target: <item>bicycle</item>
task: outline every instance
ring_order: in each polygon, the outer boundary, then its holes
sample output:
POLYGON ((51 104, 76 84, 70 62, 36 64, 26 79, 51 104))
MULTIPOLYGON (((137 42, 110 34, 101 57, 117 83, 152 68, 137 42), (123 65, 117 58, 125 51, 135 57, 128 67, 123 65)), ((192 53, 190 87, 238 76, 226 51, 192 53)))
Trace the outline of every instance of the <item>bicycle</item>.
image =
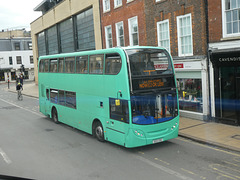
POLYGON ((20 102, 21 100, 22 102, 23 98, 21 91, 23 90, 18 90, 17 97, 20 102))

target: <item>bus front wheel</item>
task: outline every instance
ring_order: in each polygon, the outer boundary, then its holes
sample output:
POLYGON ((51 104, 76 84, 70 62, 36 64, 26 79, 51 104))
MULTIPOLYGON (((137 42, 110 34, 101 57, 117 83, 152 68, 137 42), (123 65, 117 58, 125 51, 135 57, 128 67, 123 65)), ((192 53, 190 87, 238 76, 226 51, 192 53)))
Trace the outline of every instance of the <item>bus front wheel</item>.
POLYGON ((94 135, 97 139, 98 140, 102 142, 104 141, 104 131, 101 123, 100 122, 96 122, 94 125, 94 129, 93 129, 94 131, 94 135))
POLYGON ((58 118, 58 114, 56 108, 53 108, 52 111, 52 117, 53 121, 57 124, 59 123, 58 118))

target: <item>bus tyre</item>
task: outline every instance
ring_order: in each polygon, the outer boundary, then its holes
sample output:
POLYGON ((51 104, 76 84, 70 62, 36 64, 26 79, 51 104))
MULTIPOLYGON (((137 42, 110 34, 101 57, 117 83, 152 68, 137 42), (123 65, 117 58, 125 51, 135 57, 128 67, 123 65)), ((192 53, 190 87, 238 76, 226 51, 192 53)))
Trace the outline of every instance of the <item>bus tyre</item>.
POLYGON ((58 114, 56 108, 53 108, 52 111, 52 117, 53 121, 57 124, 59 123, 58 118, 58 114))
POLYGON ((94 128, 94 135, 97 139, 99 141, 103 142, 104 140, 104 133, 102 125, 100 122, 96 122, 94 128))

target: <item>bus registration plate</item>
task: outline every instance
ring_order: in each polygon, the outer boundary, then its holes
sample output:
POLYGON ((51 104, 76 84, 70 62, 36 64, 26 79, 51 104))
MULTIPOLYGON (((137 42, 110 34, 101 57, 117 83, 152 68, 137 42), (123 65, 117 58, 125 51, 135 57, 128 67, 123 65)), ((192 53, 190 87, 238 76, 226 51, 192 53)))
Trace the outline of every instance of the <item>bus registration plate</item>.
POLYGON ((163 142, 163 138, 158 139, 154 140, 153 139, 153 144, 161 142, 163 142))

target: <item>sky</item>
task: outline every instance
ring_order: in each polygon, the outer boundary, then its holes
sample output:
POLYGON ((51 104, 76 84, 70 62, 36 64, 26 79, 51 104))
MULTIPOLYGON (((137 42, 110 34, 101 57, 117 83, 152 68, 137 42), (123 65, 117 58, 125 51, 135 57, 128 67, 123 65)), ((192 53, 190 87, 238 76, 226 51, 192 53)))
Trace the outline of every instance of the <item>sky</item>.
POLYGON ((27 28, 25 29, 30 30, 30 23, 42 15, 42 13, 40 12, 35 12, 33 9, 43 1, 41 0, 0 0, 0 31, 4 29, 4 30, 9 29, 9 30, 14 29, 27 28))

